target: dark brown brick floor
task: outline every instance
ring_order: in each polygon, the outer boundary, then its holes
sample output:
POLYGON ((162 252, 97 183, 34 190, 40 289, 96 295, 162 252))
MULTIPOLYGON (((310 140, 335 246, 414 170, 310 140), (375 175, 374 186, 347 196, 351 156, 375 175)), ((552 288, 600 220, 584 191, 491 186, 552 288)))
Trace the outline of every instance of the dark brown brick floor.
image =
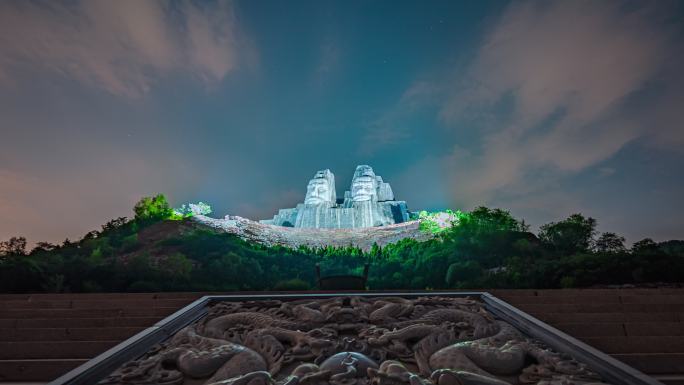
POLYGON ((44 383, 54 379, 157 322, 161 319, 200 297, 198 293, 102 294, 48 294, 18 295, 10 294, 0 295, 0 382, 29 382, 44 383))
POLYGON ((668 385, 684 385, 684 289, 663 288, 659 289, 583 289, 515 291, 513 290, 489 291, 494 295, 543 321, 632 366, 668 385))
MULTIPOLYGON (((31 382, 44 383, 53 379, 149 326, 201 296, 200 293, 108 294, 0 294, 0 382, 31 382)), ((684 289, 568 289, 564 290, 495 290, 490 292, 496 296, 571 335, 658 379, 668 385, 684 385, 684 289)))

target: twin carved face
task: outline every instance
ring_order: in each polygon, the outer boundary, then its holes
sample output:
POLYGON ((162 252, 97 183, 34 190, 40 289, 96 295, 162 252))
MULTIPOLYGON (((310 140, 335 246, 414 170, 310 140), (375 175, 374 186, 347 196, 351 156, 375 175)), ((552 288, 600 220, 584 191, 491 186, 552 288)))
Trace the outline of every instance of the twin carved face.
POLYGON ((369 201, 377 198, 377 182, 375 177, 365 175, 363 176, 355 177, 352 182, 351 190, 352 200, 356 202, 369 201))
MULTIPOLYGON (((334 175, 328 170, 322 170, 317 172, 313 179, 310 180, 307 186, 307 191, 304 203, 308 205, 315 205, 329 203, 334 204, 336 199, 334 179, 334 175)), ((355 202, 361 202, 377 200, 378 192, 378 183, 377 178, 370 166, 358 166, 353 176, 351 187, 351 199, 355 202)))
POLYGON ((330 182, 324 178, 313 178, 309 183, 307 187, 307 191, 304 203, 313 205, 318 204, 328 203, 332 203, 332 198, 330 182))

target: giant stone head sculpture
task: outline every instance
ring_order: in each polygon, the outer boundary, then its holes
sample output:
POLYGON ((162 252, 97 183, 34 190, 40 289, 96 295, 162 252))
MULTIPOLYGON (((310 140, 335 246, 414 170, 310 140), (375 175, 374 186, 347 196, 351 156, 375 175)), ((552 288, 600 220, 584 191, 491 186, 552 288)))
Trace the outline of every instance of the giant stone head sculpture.
POLYGON ((334 174, 328 169, 317 171, 313 178, 309 182, 307 186, 307 191, 304 203, 308 205, 315 205, 329 203, 335 204, 336 199, 336 195, 334 178, 334 174))
POLYGON ((351 191, 352 200, 357 202, 377 200, 377 178, 372 168, 367 165, 359 165, 356 169, 352 180, 351 191))

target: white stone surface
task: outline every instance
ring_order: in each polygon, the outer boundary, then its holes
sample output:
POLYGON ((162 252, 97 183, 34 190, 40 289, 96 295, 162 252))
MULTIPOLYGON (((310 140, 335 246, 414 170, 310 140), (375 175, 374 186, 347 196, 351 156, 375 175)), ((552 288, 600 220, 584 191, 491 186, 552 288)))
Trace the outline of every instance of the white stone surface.
POLYGON ((405 201, 395 201, 393 192, 389 183, 384 182, 382 177, 376 175, 371 167, 367 165, 358 165, 356 169, 352 180, 350 190, 345 192, 343 202, 337 203, 336 196, 334 175, 327 169, 318 171, 308 183, 304 203, 298 204, 295 208, 281 209, 272 219, 259 221, 264 224, 300 228, 358 228, 384 226, 408 221, 409 213, 405 201))

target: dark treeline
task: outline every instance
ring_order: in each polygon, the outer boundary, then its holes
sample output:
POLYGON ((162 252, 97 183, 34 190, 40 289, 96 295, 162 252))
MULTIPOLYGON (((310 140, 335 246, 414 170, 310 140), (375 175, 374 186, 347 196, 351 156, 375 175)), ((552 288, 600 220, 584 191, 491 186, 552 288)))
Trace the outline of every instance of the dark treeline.
POLYGON ((102 230, 90 232, 77 242, 66 241, 59 245, 39 243, 30 251, 26 251, 26 239, 18 237, 0 243, 0 292, 67 292, 304 290, 315 287, 315 263, 321 263, 324 274, 359 273, 365 263, 370 263, 369 289, 519 288, 553 288, 616 284, 635 284, 651 282, 684 282, 684 241, 655 242, 646 238, 627 249, 623 238, 613 233, 596 234, 596 220, 575 214, 564 220, 543 225, 535 236, 523 222, 512 217, 507 211, 482 207, 459 216, 459 223, 437 234, 434 239, 423 242, 407 239, 383 248, 375 247, 367 254, 356 248, 292 249, 281 247, 268 247, 244 241, 232 235, 217 233, 190 225, 187 219, 171 220, 172 212, 162 195, 142 200, 135 206, 135 219, 118 218, 102 226, 102 230))

